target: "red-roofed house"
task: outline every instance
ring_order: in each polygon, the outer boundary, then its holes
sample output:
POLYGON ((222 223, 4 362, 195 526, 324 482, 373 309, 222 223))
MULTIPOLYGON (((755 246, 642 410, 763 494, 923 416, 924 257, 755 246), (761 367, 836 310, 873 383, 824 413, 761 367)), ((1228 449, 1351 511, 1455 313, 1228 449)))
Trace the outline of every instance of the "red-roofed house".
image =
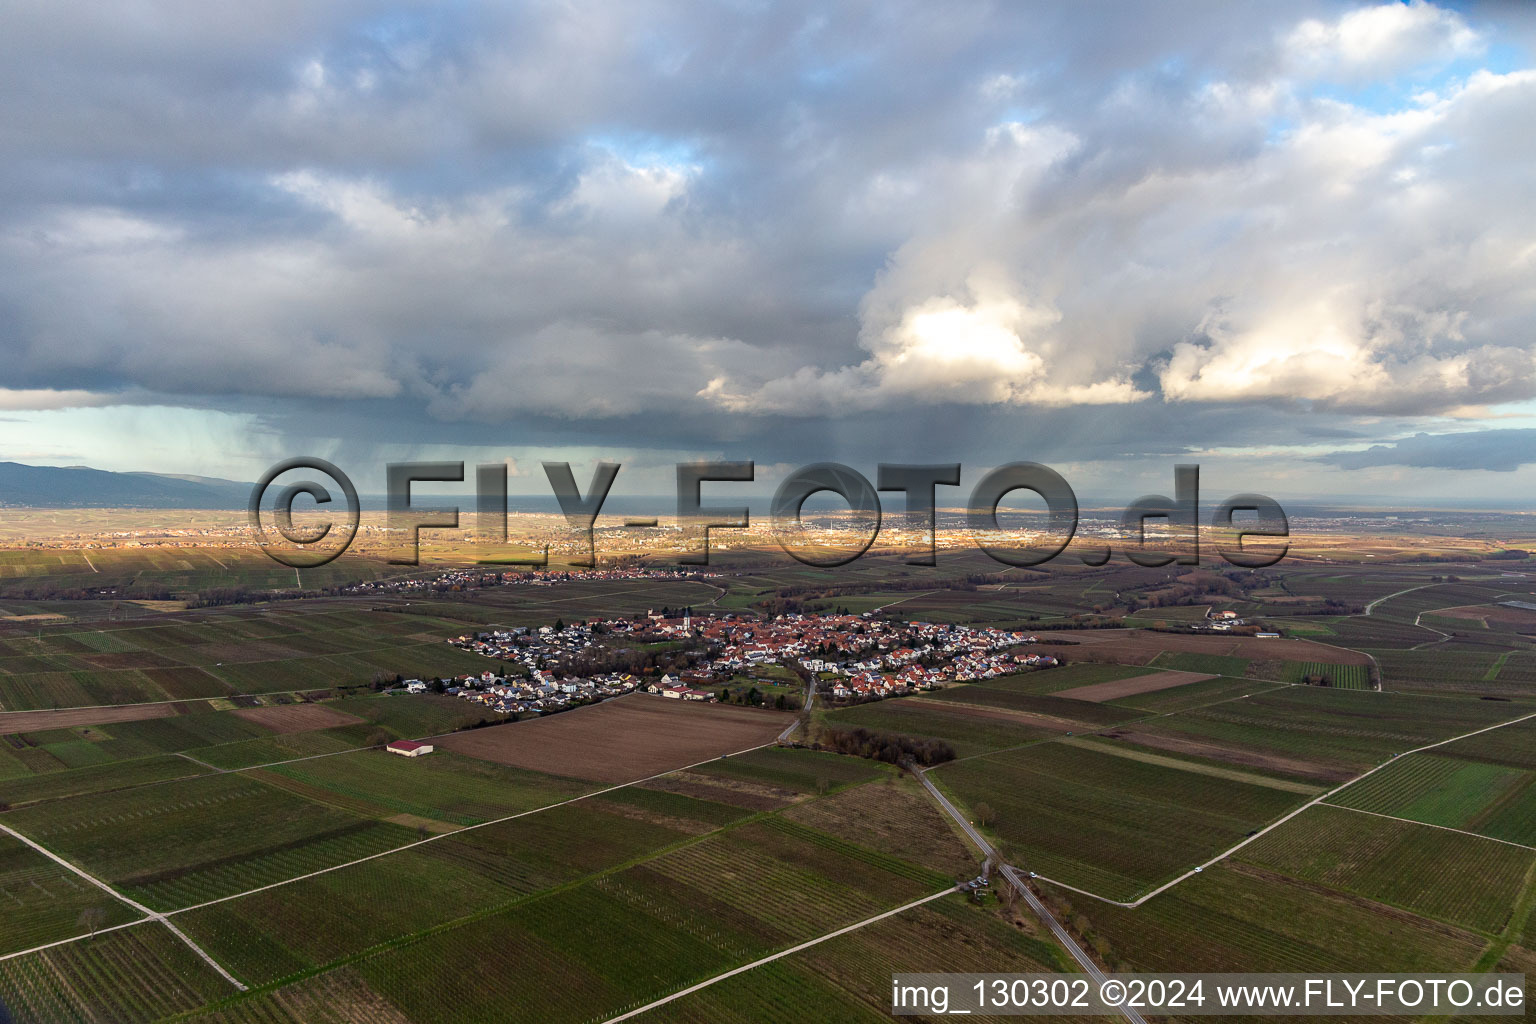
POLYGON ((388 743, 387 750, 392 753, 408 757, 416 757, 432 753, 434 749, 433 745, 428 743, 406 740, 399 740, 388 743))

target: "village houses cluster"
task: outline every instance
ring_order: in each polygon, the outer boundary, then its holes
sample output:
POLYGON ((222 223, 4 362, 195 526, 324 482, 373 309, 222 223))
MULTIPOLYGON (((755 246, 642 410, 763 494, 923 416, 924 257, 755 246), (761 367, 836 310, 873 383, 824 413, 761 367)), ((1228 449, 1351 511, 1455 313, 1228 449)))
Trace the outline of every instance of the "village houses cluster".
MULTIPOLYGON (((699 617, 653 613, 637 619, 608 619, 558 626, 504 628, 461 636, 449 641, 457 647, 526 668, 527 677, 491 671, 457 677, 443 691, 503 713, 544 713, 640 689, 677 699, 715 701, 716 686, 780 664, 825 681, 820 691, 835 700, 876 697, 1010 674, 1056 664, 1056 658, 1017 650, 1037 640, 1025 632, 985 627, 885 620, 870 613, 855 615, 782 614, 769 620, 728 614, 699 617), (560 664, 617 639, 639 644, 684 640, 700 651, 692 668, 651 678, 620 671, 573 677, 560 671, 560 664)), ((429 689, 422 680, 406 680, 405 690, 415 693, 429 689)))
POLYGON ((402 593, 503 586, 553 586, 563 583, 582 581, 669 581, 694 580, 720 577, 721 573, 701 570, 637 567, 603 569, 551 571, 515 571, 497 572, 474 568, 449 570, 432 576, 357 582, 347 587, 341 592, 350 595, 377 593, 402 593))

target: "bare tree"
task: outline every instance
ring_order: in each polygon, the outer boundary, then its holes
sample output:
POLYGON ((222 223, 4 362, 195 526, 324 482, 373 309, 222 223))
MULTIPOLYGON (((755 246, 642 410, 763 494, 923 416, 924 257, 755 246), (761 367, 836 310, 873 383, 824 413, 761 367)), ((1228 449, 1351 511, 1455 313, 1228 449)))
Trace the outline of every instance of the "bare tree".
POLYGON ((975 821, 979 824, 985 827, 994 824, 996 819, 996 811, 988 804, 983 802, 975 805, 974 810, 975 821))
POLYGON ((90 906, 81 911, 77 920, 79 926, 88 930, 90 935, 93 940, 96 933, 105 923, 107 916, 106 912, 101 906, 90 906))

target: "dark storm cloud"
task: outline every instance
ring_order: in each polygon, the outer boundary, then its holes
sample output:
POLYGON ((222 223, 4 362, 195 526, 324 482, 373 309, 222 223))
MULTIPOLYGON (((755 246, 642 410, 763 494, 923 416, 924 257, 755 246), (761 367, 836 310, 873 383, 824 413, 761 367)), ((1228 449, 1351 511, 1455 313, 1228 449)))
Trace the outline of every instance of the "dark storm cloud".
POLYGON ((21 3, 8 11, 0 47, 0 344, 11 408, 99 404, 113 396, 260 413, 274 431, 368 442, 457 436, 779 452, 789 461, 808 450, 1037 451, 1043 459, 1102 459, 1359 436, 1361 412, 1405 418, 1536 394, 1529 256, 1536 234, 1531 137, 1507 131, 1536 109, 1536 80, 1508 55, 1531 31, 1504 9, 1314 3, 842 5, 266 5, 21 3))
POLYGON ((1363 451, 1341 451, 1322 456, 1319 460, 1347 470, 1383 466, 1510 472, 1536 462, 1536 429, 1501 429, 1437 435, 1421 433, 1384 445, 1375 445, 1363 451))

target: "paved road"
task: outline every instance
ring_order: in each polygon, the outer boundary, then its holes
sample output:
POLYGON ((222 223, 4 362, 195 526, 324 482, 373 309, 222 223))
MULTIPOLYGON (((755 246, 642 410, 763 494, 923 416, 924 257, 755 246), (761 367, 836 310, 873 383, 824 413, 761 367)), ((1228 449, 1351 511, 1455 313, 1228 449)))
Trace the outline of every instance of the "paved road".
MULTIPOLYGON (((923 772, 914 769, 914 774, 940 806, 958 823, 967 836, 981 851, 987 859, 999 864, 999 869, 1006 879, 1023 897, 1035 913, 1050 929, 1057 940, 1072 956, 1097 985, 1105 981, 1105 976, 1095 963, 1034 893, 1016 868, 1003 862, 989 842, 973 827, 969 821, 927 777, 923 772)), ((1122 1006, 1121 1011, 1133 1024, 1148 1024, 1135 1009, 1122 1006)))
MULTIPOLYGON (((807 694, 804 709, 807 714, 810 712, 815 693, 816 679, 816 674, 807 670, 807 694)), ((801 725, 801 719, 797 717, 778 737, 776 743, 786 743, 795 730, 801 725)))

